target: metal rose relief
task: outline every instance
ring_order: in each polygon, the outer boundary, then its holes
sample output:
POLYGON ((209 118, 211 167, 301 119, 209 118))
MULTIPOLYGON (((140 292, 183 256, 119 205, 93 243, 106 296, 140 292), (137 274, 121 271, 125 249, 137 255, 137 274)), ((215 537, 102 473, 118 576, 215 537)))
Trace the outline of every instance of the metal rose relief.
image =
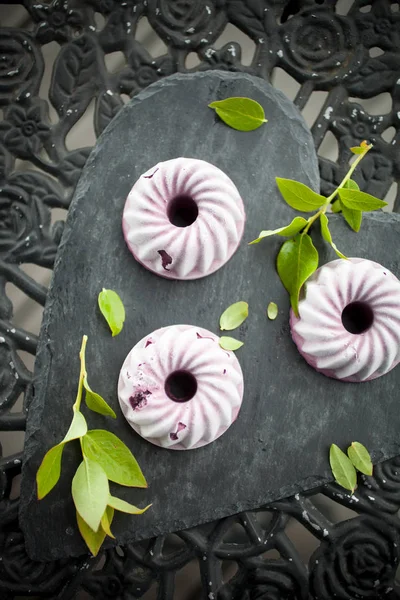
MULTIPOLYGON (((100 134, 124 104, 124 94, 132 97, 152 83, 170 74, 217 69, 247 72, 270 81, 277 66, 297 81, 299 89, 294 102, 302 111, 315 91, 327 92, 324 103, 311 128, 317 150, 328 132, 336 138, 339 153, 336 162, 320 156, 321 192, 328 195, 346 174, 351 147, 366 139, 375 145, 354 176, 362 190, 383 198, 400 177, 400 4, 386 0, 349 0, 347 15, 342 2, 327 0, 57 0, 42 2, 25 0, 18 3, 25 9, 25 25, 20 28, 0 26, 0 289, 0 436, 25 431, 28 393, 32 391, 33 375, 23 362, 21 351, 35 356, 38 337, 15 323, 7 284, 12 284, 38 305, 44 306, 47 290, 20 265, 33 264, 52 269, 64 224, 53 218, 53 209, 67 209, 91 147, 69 149, 65 138, 94 101, 93 119, 96 136, 100 134), (256 45, 251 65, 243 65, 240 40, 218 42, 228 23, 236 27, 256 45), (168 50, 155 58, 137 37, 137 26, 143 17, 168 50), (54 41, 58 47, 48 93, 39 95, 45 68, 43 48, 54 41), (391 95, 391 108, 385 113, 372 115, 362 102, 384 93, 391 95), (114 73, 107 69, 105 57, 116 50, 123 53, 125 64, 114 73), (190 53, 198 54, 196 67, 186 67, 190 53), (50 104, 55 110, 56 118, 51 118, 50 104)), ((152 585, 160 598, 173 600, 181 575, 195 563, 201 578, 201 597, 216 600, 341 599, 399 597, 395 577, 399 559, 400 457, 376 465, 373 476, 362 476, 354 495, 331 483, 308 492, 244 513, 179 533, 104 551, 95 560, 86 556, 49 563, 36 562, 27 555, 18 520, 19 501, 15 491, 21 471, 22 451, 4 457, 0 444, 0 597, 5 600, 26 596, 70 599, 82 592, 93 600, 151 598, 152 585), (307 529, 315 543, 307 565, 301 548, 290 539, 292 523, 307 529), (336 524, 322 507, 321 496, 352 511, 350 518, 336 524)), ((400 194, 397 190, 393 211, 400 212, 400 194)))

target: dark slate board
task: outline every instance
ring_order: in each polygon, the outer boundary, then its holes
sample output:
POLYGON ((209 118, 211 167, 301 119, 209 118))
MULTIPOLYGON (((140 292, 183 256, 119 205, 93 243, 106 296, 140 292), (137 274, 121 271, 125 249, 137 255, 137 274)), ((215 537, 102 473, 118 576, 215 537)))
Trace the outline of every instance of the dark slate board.
MULTIPOLYGON (((316 373, 300 356, 290 338, 288 319, 289 300, 275 272, 275 258, 281 239, 270 239, 255 247, 246 245, 263 228, 273 228, 288 223, 295 213, 281 200, 274 182, 275 176, 296 178, 318 190, 317 162, 310 133, 290 100, 261 80, 242 74, 210 72, 192 75, 177 75, 149 87, 119 113, 95 146, 76 190, 58 257, 42 328, 36 372, 36 392, 30 403, 22 487, 21 520, 28 552, 34 559, 48 560, 86 552, 76 527, 70 491, 71 478, 78 463, 78 444, 70 444, 64 453, 62 477, 54 491, 40 503, 36 500, 35 473, 46 450, 62 438, 70 421, 79 368, 78 353, 83 333, 89 336, 87 360, 91 384, 118 410, 117 422, 91 413, 87 415, 91 428, 107 427, 122 437, 136 455, 149 481, 149 490, 113 489, 122 497, 140 505, 152 502, 154 507, 141 517, 117 516, 113 529, 119 543, 131 542, 227 516, 312 487, 331 478, 326 453, 332 440, 343 446, 355 439, 365 443, 379 461, 399 452, 400 412, 397 405, 400 368, 380 379, 364 384, 343 384, 316 373), (251 315, 237 334, 246 344, 237 354, 245 376, 245 398, 238 421, 217 442, 198 450, 183 452, 161 450, 141 439, 126 423, 118 409, 116 386, 120 366, 131 347, 146 334, 162 326, 178 323, 195 324, 217 332, 219 317, 224 308, 236 300, 248 300, 251 315), (214 274, 198 281, 176 282, 156 277, 137 264, 125 246, 121 231, 121 214, 127 193, 139 175, 157 162, 182 155, 210 161, 223 169, 237 184, 248 212, 244 240, 231 262, 214 274), (269 123, 251 134, 238 132, 222 124, 207 106, 210 101, 236 95, 253 97, 264 106, 269 123), (117 290, 125 302, 128 318, 122 333, 113 340, 97 308, 97 294, 103 286, 117 290), (279 304, 279 317, 272 323, 265 317, 266 306, 271 299, 279 304)), ((340 248, 350 256, 361 256, 379 261, 399 276, 398 245, 400 230, 399 215, 366 215, 360 235, 351 232, 339 217, 332 217, 332 231, 340 248)), ((331 250, 323 246, 322 263, 335 258, 331 250)))

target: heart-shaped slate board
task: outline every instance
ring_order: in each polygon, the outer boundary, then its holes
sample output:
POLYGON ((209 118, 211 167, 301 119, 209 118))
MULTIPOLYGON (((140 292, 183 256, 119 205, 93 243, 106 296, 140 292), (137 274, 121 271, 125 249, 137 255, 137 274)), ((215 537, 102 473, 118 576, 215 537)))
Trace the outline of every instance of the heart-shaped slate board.
MULTIPOLYGON (((86 411, 90 428, 108 428, 122 438, 136 456, 150 485, 146 491, 111 485, 114 494, 141 506, 152 502, 152 508, 142 516, 117 515, 112 527, 118 543, 132 542, 189 527, 263 505, 268 502, 315 486, 331 478, 327 457, 329 444, 335 442, 344 447, 354 439, 365 443, 379 461, 399 451, 400 412, 398 406, 400 367, 370 383, 348 384, 326 378, 307 365, 292 342, 289 329, 289 298, 277 275, 274 262, 282 238, 265 240, 257 246, 246 245, 262 230, 287 225, 296 213, 281 199, 275 183, 275 176, 297 179, 318 190, 318 167, 311 134, 294 105, 283 95, 262 80, 248 75, 215 71, 190 75, 175 75, 151 86, 126 105, 99 139, 87 163, 75 193, 57 260, 44 316, 37 360, 35 394, 30 400, 20 515, 28 552, 35 560, 49 560, 87 552, 78 532, 70 490, 72 477, 79 461, 78 443, 69 444, 64 453, 61 479, 54 490, 40 503, 36 498, 35 474, 46 450, 63 438, 71 418, 79 371, 78 354, 83 333, 89 336, 87 359, 90 385, 107 399, 118 413, 117 421, 86 411), (119 409, 116 391, 119 370, 128 352, 143 336, 160 327, 182 322, 218 332, 219 316, 226 307, 237 300, 249 301, 250 316, 234 335, 246 343, 237 354, 244 373, 245 387, 244 400, 239 418, 221 438, 206 447, 191 451, 170 451, 157 448, 139 437, 126 423, 119 409), (121 230, 121 216, 126 197, 135 180, 155 163, 181 156, 199 158, 215 164, 230 176, 243 196, 247 217, 244 238, 235 256, 214 275, 195 281, 169 281, 147 271, 134 260, 126 247, 121 230), (208 106, 211 101, 233 96, 249 96, 262 104, 269 122, 254 132, 240 133, 223 124, 208 106), (125 303, 127 318, 122 334, 113 339, 97 307, 97 296, 102 287, 116 289, 125 303), (271 300, 279 304, 279 316, 273 323, 266 318, 266 307, 271 300)), ((350 231, 340 216, 332 216, 332 233, 337 244, 348 256, 360 256, 380 262, 399 276, 398 246, 400 223, 399 215, 367 214, 359 235, 350 231)), ((321 250, 321 263, 337 258, 315 231, 314 236, 321 250)))

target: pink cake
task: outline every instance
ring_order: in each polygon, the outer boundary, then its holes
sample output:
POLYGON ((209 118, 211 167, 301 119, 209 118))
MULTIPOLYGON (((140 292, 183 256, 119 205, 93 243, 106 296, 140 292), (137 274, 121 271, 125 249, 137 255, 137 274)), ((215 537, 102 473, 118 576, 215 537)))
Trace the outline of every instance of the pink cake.
POLYGON ((135 259, 149 270, 164 277, 174 279, 196 279, 211 274, 225 264, 232 256, 238 247, 243 234, 245 219, 245 212, 240 195, 235 185, 225 173, 213 165, 201 160, 185 158, 178 158, 159 163, 141 176, 131 189, 126 202, 123 214, 123 230, 126 242, 135 259))
POLYGON ((155 445, 176 450, 194 449, 211 443, 224 433, 237 418, 243 398, 243 378, 240 365, 234 353, 221 349, 218 336, 202 328, 186 325, 174 325, 156 330, 135 345, 126 358, 121 370, 118 385, 119 402, 123 413, 132 428, 144 438, 155 445))
POLYGON ((389 270, 377 263, 359 258, 352 258, 348 260, 337 259, 318 269, 306 283, 306 294, 299 304, 299 312, 300 318, 296 318, 292 310, 290 321, 292 337, 302 355, 309 364, 325 375, 348 382, 362 382, 379 377, 387 373, 400 362, 400 282, 389 270))

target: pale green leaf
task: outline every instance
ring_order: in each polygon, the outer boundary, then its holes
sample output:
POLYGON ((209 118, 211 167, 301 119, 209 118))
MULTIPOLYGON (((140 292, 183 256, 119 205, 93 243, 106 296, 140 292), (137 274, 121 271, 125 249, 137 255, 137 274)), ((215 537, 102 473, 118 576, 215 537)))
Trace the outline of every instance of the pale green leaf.
POLYGON ((355 146, 357 147, 351 147, 350 149, 353 154, 363 154, 365 151, 365 149, 359 146, 355 146))
POLYGON ((98 297, 98 302, 100 310, 107 322, 111 330, 113 337, 119 334, 122 330, 125 319, 125 308, 119 296, 115 291, 106 289, 103 288, 98 297))
POLYGON ((97 556, 98 553, 105 539, 106 535, 104 531, 100 526, 97 531, 93 531, 85 521, 84 521, 77 511, 76 513, 77 522, 79 531, 86 544, 93 556, 97 556))
POLYGON ((150 508, 151 504, 142 509, 139 508, 121 499, 114 497, 110 494, 108 500, 108 505, 118 511, 130 514, 142 514, 150 508))
POLYGON ((244 97, 232 97, 219 101, 215 101, 207 105, 216 111, 217 115, 228 125, 236 130, 245 131, 251 131, 256 129, 266 122, 264 110, 259 103, 251 99, 244 97))
POLYGON ((219 344, 222 349, 230 351, 235 351, 242 347, 244 343, 231 337, 223 336, 221 338, 220 336, 219 344))
POLYGON ((372 461, 370 455, 368 451, 361 443, 357 442, 352 442, 351 446, 347 450, 348 455, 352 463, 357 470, 366 475, 371 476, 373 472, 373 466, 372 461))
POLYGON ((315 192, 310 188, 304 184, 294 180, 276 177, 276 181, 281 194, 288 205, 297 210, 304 212, 312 212, 321 207, 326 201, 325 197, 315 192))
POLYGON ((362 210, 354 210, 346 207, 345 205, 341 204, 342 212, 343 217, 351 228, 356 232, 360 230, 362 219, 362 210))
POLYGON ((359 190, 359 186, 355 180, 349 179, 349 181, 348 179, 344 185, 344 188, 349 189, 359 190))
POLYGON ((114 514, 114 510, 111 506, 107 506, 107 508, 102 517, 101 522, 101 527, 106 534, 110 537, 114 539, 115 539, 115 537, 111 531, 110 527, 111 525, 114 514), (110 517, 111 514, 111 519, 110 517))
POLYGON ((82 437, 86 434, 87 430, 87 424, 84 415, 79 411, 74 411, 72 421, 70 426, 62 442, 65 443, 78 438, 82 437))
POLYGON ((248 316, 248 303, 243 301, 239 301, 229 306, 222 314, 220 318, 220 330, 233 330, 240 326, 244 322, 248 316))
POLYGON ((105 430, 91 430, 85 436, 82 441, 83 452, 85 456, 92 460, 97 462, 102 467, 106 474, 108 479, 119 484, 132 487, 146 488, 147 484, 142 472, 135 458, 129 449, 117 436, 110 432, 105 430))
POLYGON ((336 444, 332 444, 330 448, 330 457, 329 455, 331 469, 336 482, 344 488, 349 490, 353 493, 357 484, 357 475, 354 467, 350 460, 346 455, 336 444))
POLYGON ((299 234, 297 236, 285 242, 280 249, 277 259, 277 268, 279 276, 290 296, 291 305, 294 312, 298 317, 298 303, 300 291, 304 283, 318 267, 318 253, 309 235, 299 234))
POLYGON ((62 454, 65 444, 61 443, 49 449, 45 455, 39 468, 36 475, 37 489, 38 500, 43 499, 54 487, 57 483, 60 477, 61 471, 61 464, 62 454))
POLYGON ((271 301, 268 305, 267 310, 267 315, 270 320, 275 320, 278 315, 278 307, 276 303, 272 302, 271 301))
POLYGON ((387 205, 387 203, 367 193, 358 190, 342 188, 338 191, 342 205, 353 210, 368 211, 372 211, 380 209, 387 205))
POLYGON ((285 237, 290 237, 295 235, 303 229, 307 224, 307 220, 302 217, 295 217, 289 225, 273 230, 267 230, 261 231, 258 238, 252 241, 249 245, 255 244, 260 242, 263 238, 274 235, 279 235, 285 237))
POLYGON ((72 494, 76 509, 82 518, 94 532, 98 530, 102 516, 108 504, 109 486, 107 476, 103 468, 96 462, 85 457, 79 466, 72 481, 72 494))
POLYGON ((107 416, 111 416, 112 418, 116 418, 116 414, 112 408, 108 404, 100 395, 92 391, 89 385, 86 376, 83 380, 83 385, 86 391, 85 396, 85 401, 88 408, 100 414, 107 416))
POLYGON ((331 209, 333 213, 339 213, 342 209, 340 201, 340 199, 336 199, 331 205, 331 209))
POLYGON ((328 219, 326 215, 327 214, 321 214, 320 218, 321 228, 321 232, 323 239, 329 243, 332 247, 338 256, 343 259, 347 259, 347 257, 339 251, 335 243, 333 242, 331 234, 329 228, 328 219))

